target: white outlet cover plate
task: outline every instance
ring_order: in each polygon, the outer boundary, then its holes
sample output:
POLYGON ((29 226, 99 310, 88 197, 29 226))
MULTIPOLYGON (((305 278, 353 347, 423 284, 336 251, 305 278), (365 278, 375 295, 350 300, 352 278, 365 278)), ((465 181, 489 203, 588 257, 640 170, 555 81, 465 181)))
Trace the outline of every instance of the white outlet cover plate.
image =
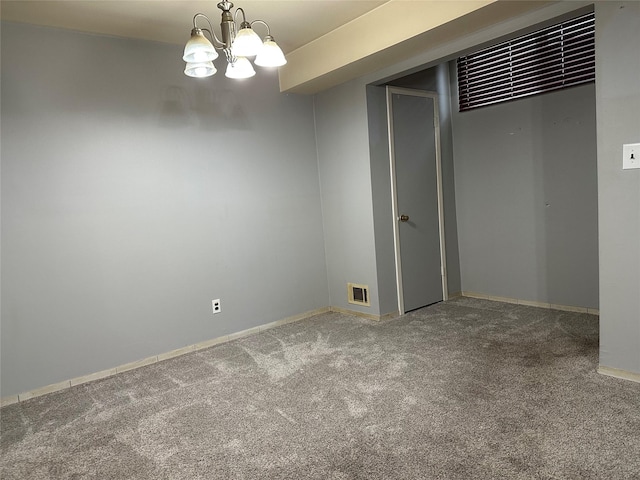
POLYGON ((214 299, 216 300, 212 300, 212 310, 214 314, 220 313, 221 311, 221 304, 220 299, 214 299))
POLYGON ((623 144, 623 169, 640 169, 640 142, 635 144, 623 144), (631 157, 635 157, 632 159, 631 157))

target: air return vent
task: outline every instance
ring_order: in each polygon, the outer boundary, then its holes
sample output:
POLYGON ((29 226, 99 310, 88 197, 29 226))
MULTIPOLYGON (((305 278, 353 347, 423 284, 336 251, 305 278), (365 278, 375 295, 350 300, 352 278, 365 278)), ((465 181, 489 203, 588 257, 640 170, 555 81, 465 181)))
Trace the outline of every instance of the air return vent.
POLYGON ((364 285, 357 284, 351 283, 347 283, 348 293, 348 303, 366 306, 370 306, 370 303, 368 291, 368 286, 364 285))

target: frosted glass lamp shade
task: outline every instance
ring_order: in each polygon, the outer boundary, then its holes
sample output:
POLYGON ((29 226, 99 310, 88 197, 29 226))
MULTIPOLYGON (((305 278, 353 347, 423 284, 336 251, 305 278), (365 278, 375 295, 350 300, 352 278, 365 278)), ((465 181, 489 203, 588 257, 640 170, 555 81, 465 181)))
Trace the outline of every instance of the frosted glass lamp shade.
POLYGON ((214 75, 217 71, 215 67, 211 61, 206 62, 195 63, 187 62, 184 73, 188 76, 198 78, 208 77, 214 75))
POLYGON ((236 79, 240 79, 249 78, 255 75, 256 72, 248 59, 244 57, 237 57, 235 63, 229 63, 226 70, 225 76, 229 78, 236 79))
POLYGON ((194 28, 191 33, 191 37, 184 48, 183 60, 188 63, 195 63, 210 62, 214 60, 219 56, 212 44, 204 35, 200 29, 194 28))
POLYGON ((238 32, 233 42, 231 49, 233 55, 239 57, 246 57, 258 55, 262 47, 262 42, 260 38, 253 30, 250 26, 249 27, 241 28, 238 32))
POLYGON ((273 39, 272 37, 268 36, 265 39, 261 50, 256 58, 254 63, 262 67, 278 67, 288 63, 282 51, 273 39))

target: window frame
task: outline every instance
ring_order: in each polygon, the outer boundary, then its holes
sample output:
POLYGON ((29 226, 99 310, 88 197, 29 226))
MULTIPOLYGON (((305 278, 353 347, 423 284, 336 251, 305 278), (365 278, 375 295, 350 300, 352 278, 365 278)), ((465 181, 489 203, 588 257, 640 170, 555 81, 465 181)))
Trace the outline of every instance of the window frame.
POLYGON ((593 11, 512 39, 459 57, 456 62, 458 81, 459 112, 466 111, 481 107, 557 90, 595 81, 595 15, 593 11))

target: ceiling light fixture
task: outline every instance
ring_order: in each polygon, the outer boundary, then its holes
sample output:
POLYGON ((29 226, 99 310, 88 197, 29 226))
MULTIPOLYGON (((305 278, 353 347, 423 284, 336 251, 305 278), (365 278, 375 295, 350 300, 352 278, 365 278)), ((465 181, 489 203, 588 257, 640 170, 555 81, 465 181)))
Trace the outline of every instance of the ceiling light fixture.
POLYGON ((236 79, 255 76, 255 70, 247 57, 255 57, 254 64, 263 67, 278 67, 287 63, 282 51, 271 36, 270 29, 267 23, 261 20, 247 22, 244 10, 238 7, 232 14, 233 3, 229 1, 221 1, 216 6, 222 10, 221 29, 222 40, 215 33, 208 17, 200 12, 194 16, 191 37, 184 49, 183 60, 187 63, 184 72, 189 77, 206 77, 214 75, 217 71, 212 61, 218 57, 217 50, 222 50, 226 56, 228 64, 225 76, 236 79), (254 24, 260 24, 266 26, 267 34, 262 41, 252 28, 254 24), (197 24, 198 19, 204 19, 210 28, 199 28, 197 24), (236 19, 238 13, 242 13, 242 20, 238 29, 236 19), (208 33, 210 40, 204 34, 208 33))

